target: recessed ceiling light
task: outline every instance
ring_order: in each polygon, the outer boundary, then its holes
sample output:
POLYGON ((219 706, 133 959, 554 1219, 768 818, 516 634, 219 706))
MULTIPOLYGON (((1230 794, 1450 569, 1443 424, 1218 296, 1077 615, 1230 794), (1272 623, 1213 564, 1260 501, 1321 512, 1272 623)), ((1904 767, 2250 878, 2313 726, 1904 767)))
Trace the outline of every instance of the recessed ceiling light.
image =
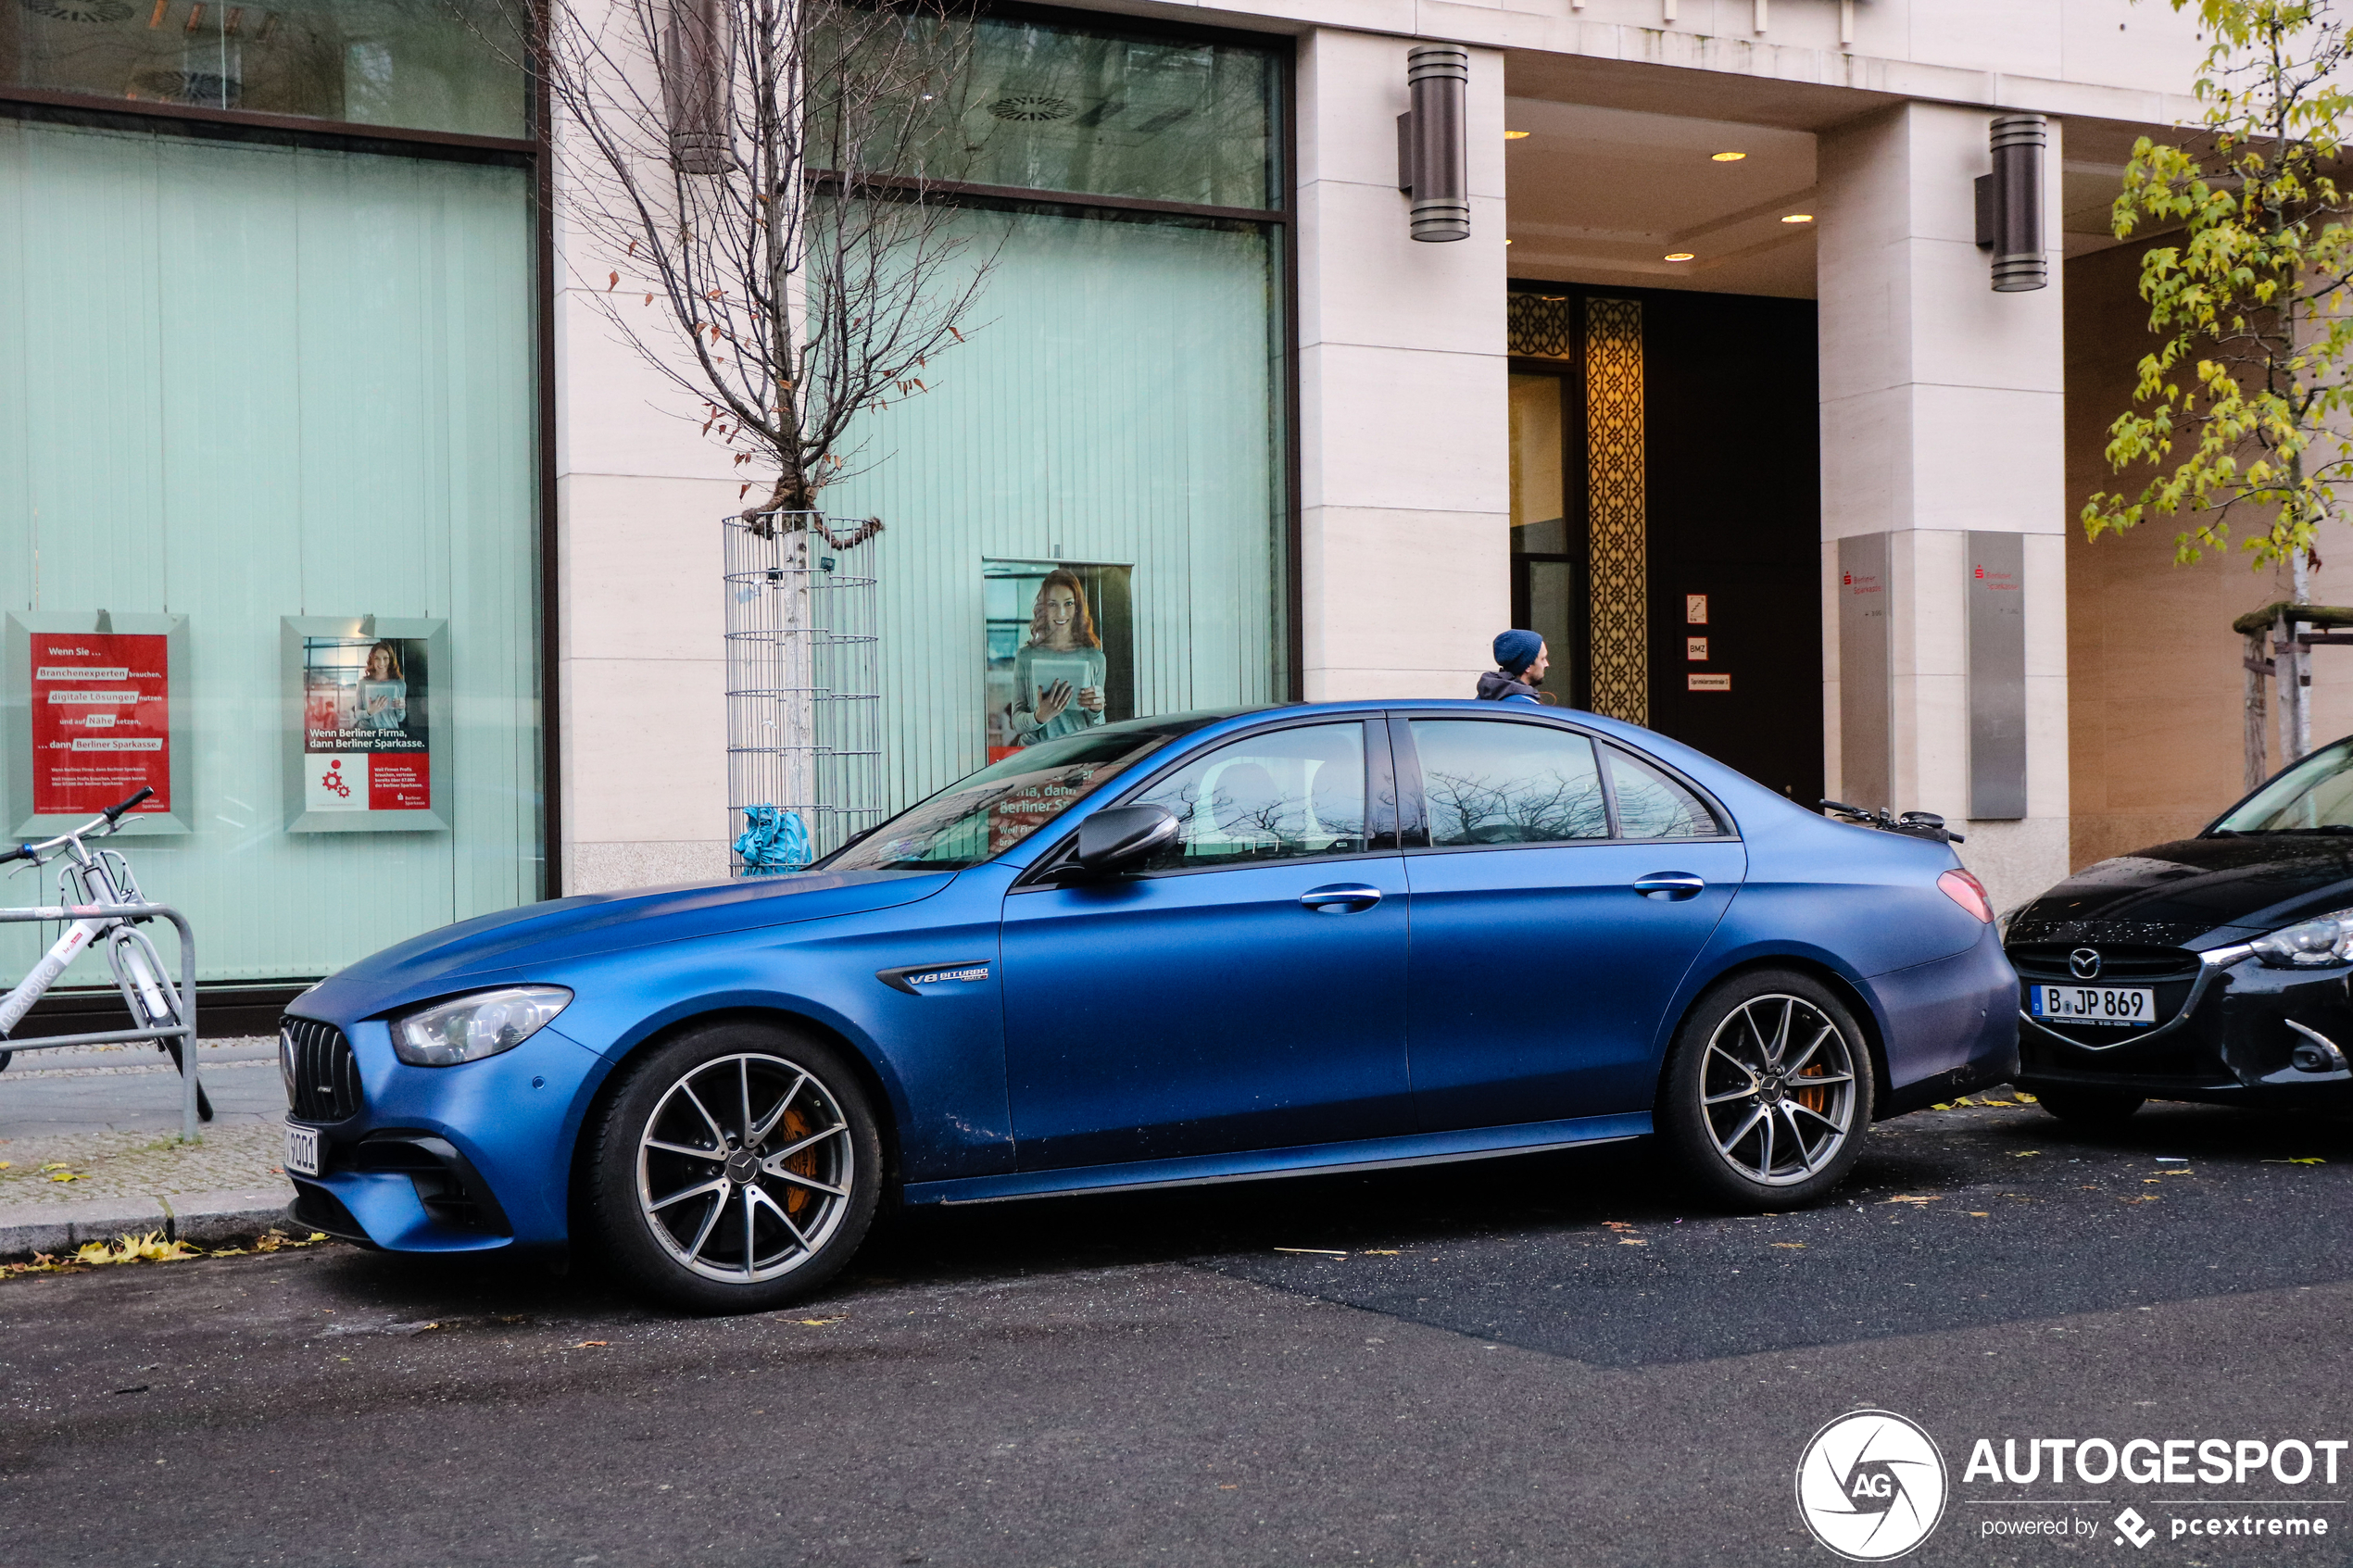
POLYGON ((1711 155, 1712 160, 1724 163, 1740 161, 1748 157, 1744 152, 1733 151, 1724 151, 1711 155))
POLYGON ((1693 253, 1680 252, 1668 254, 1663 258, 1669 262, 1685 262, 1695 258, 1693 253))
POLYGON ((1814 214, 1800 213, 1783 216, 1780 221, 1792 224, 1809 223, 1814 221, 1814 214))
POLYGON ((1527 131, 1511 131, 1507 130, 1504 133, 1504 140, 1511 141, 1525 139, 1532 133, 1527 131))

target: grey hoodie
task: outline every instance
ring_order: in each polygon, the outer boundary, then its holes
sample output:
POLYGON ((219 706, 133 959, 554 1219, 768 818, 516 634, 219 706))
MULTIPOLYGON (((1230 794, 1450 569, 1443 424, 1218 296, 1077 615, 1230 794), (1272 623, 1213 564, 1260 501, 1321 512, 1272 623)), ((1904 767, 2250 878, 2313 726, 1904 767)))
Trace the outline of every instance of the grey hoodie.
POLYGON ((1541 705, 1541 701, 1535 688, 1517 678, 1498 670, 1483 672, 1478 678, 1476 696, 1478 700, 1494 701, 1516 701, 1541 705))

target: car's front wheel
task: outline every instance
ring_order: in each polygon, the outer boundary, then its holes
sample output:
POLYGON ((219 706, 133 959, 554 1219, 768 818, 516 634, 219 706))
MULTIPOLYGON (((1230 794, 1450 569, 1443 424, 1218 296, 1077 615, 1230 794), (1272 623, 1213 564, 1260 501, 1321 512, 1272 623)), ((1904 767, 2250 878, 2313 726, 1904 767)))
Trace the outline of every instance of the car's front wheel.
POLYGON ((1825 1196, 1843 1180, 1857 1159, 1873 1101, 1871 1069, 1862 1033, 1847 1006, 1822 983, 1796 972, 1760 971, 1735 977, 1702 997, 1680 1028, 1665 1071, 1656 1125, 1678 1164, 1706 1198, 1736 1210, 1784 1210, 1825 1196))
POLYGON ((634 1067, 606 1107, 596 1132, 588 1177, 590 1218, 609 1254, 630 1282, 670 1302, 701 1312, 772 1310, 813 1290, 839 1273, 873 1222, 880 1189, 881 1158, 877 1123, 862 1086, 839 1051, 825 1043, 760 1026, 725 1024, 692 1032, 663 1044, 634 1067))

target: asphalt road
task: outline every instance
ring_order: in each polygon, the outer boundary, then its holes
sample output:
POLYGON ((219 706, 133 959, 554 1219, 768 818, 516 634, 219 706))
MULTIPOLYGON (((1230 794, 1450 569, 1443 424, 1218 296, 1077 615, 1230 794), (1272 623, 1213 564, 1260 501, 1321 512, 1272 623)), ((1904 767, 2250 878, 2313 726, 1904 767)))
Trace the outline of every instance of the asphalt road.
POLYGON ((1929 1112, 1881 1126, 1843 1199, 1807 1212, 1731 1220, 1688 1209, 1640 1146, 1378 1175, 923 1213, 900 1221, 826 1298, 779 1315, 692 1322, 645 1310, 594 1278, 502 1262, 435 1264, 340 1248, 0 1282, 0 1564, 931 1564, 935 1565, 1833 1563, 1799 1518, 1792 1477, 1811 1434, 1860 1405, 1900 1411, 1934 1436, 1948 1468, 1949 1505, 1911 1562, 2343 1563, 2353 1554, 2353 1450, 2337 1480, 2153 1484, 2017 1484, 1964 1475, 1977 1438, 2208 1439, 2353 1438, 2353 1122, 2156 1107, 2111 1136, 2082 1136, 2031 1109, 1929 1112), (2328 1537, 2259 1535, 2272 1517, 2331 1522, 2328 1537), (2240 1526, 2223 1539, 2171 1532, 2227 1513, 2240 1526), (2129 1505, 2154 1533, 2133 1547, 2111 1521, 2129 1505))

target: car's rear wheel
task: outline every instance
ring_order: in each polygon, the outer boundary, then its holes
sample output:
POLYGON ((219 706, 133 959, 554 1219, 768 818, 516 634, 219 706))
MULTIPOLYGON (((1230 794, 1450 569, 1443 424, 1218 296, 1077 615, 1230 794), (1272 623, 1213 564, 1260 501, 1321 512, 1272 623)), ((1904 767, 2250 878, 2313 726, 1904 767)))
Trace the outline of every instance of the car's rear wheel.
POLYGON ((1847 1007, 1825 985, 1802 972, 1761 971, 1736 977, 1701 998, 1679 1030, 1664 1075, 1657 1126, 1678 1164, 1706 1198, 1739 1210, 1780 1210, 1801 1205, 1825 1195, 1843 1180, 1857 1158, 1873 1101, 1872 1071, 1861 1030, 1847 1007))
POLYGON ((2043 1110, 2070 1124, 2087 1128, 2103 1128, 2119 1126, 2133 1115, 2146 1102, 2145 1097, 2118 1093, 2069 1089, 2037 1090, 2037 1101, 2043 1110))
POLYGON ((855 1252, 872 1223, 881 1186, 880 1135, 866 1093, 839 1050, 823 1042, 761 1026, 728 1023, 668 1041, 635 1067, 603 1111, 593 1150, 589 1208, 598 1236, 625 1278, 665 1301, 700 1311, 761 1311, 802 1297, 830 1280, 855 1252))

